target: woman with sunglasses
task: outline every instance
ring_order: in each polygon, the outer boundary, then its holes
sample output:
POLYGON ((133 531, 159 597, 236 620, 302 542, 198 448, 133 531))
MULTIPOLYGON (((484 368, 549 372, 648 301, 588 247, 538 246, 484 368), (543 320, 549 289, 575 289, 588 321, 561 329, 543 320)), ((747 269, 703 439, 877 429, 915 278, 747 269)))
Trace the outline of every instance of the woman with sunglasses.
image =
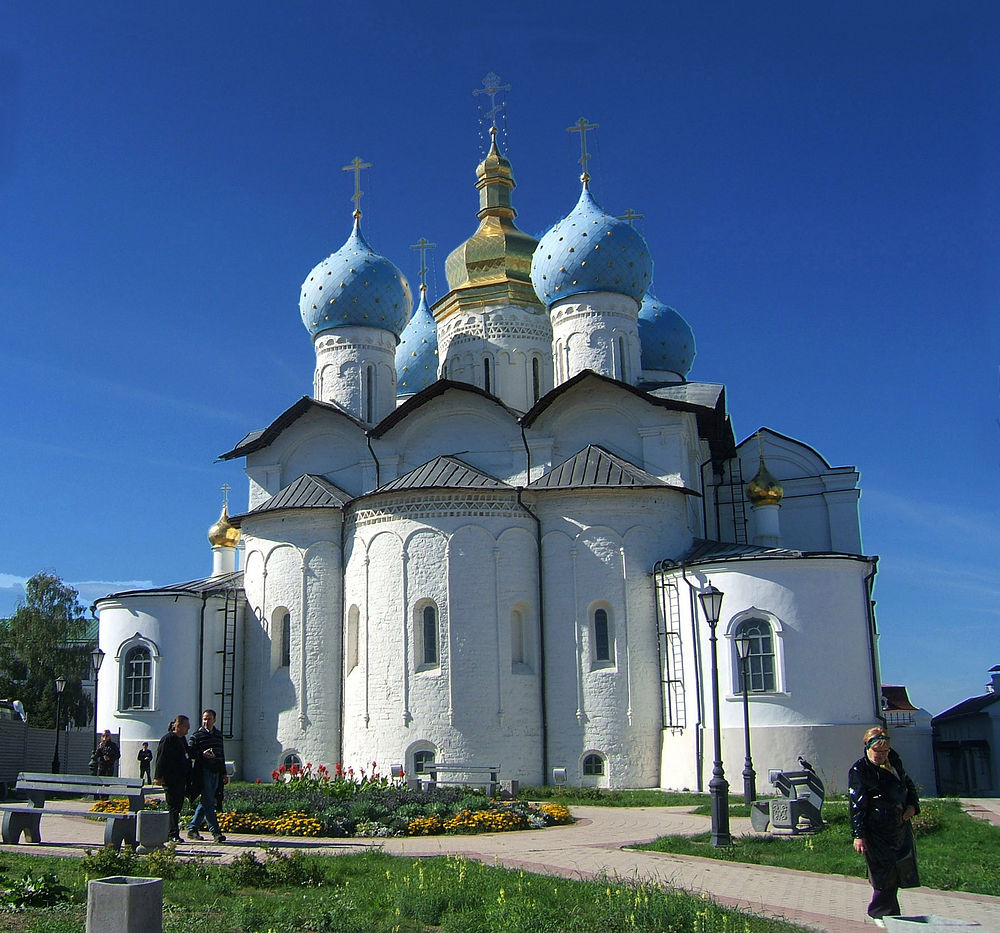
POLYGON ((849 773, 849 805, 854 849, 865 858, 874 894, 866 912, 881 926, 883 916, 900 914, 898 888, 919 886, 912 829, 912 817, 919 812, 919 802, 915 786, 904 770, 900 756, 891 748, 888 732, 882 725, 868 729, 864 736, 864 755, 855 762, 849 773))

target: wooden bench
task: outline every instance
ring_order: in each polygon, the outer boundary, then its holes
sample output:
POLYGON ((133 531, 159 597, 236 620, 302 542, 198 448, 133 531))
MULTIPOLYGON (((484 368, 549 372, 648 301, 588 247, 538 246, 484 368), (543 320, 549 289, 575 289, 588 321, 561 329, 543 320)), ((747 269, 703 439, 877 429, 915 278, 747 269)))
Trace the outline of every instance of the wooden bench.
POLYGON ((500 765, 449 764, 434 762, 428 764, 423 774, 428 776, 420 781, 423 787, 430 788, 437 786, 458 786, 465 785, 485 788, 488 796, 495 796, 499 793, 500 785, 498 777, 500 765), (441 774, 457 776, 441 778, 441 774))
POLYGON ((145 792, 140 779, 84 775, 21 772, 18 776, 16 790, 29 798, 30 805, 5 804, 0 806, 3 812, 2 839, 4 844, 17 845, 23 832, 27 842, 41 843, 40 820, 43 814, 82 816, 105 820, 105 844, 119 849, 123 843, 136 846, 136 813, 145 805, 145 792), (44 806, 54 794, 126 797, 129 802, 129 814, 107 813, 54 808, 44 806))

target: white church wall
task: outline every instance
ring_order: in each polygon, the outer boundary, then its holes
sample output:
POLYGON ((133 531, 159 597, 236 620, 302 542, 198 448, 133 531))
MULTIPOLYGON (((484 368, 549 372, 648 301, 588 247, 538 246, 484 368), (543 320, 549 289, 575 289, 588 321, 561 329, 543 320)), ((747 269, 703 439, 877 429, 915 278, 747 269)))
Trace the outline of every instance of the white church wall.
POLYGON ((562 348, 562 357, 555 360, 557 383, 565 382, 583 370, 589 370, 635 385, 640 373, 640 348, 638 334, 638 303, 628 296, 604 292, 580 295, 552 304, 549 309, 554 341, 562 348))
POLYGON ((371 460, 363 430, 356 424, 335 412, 315 408, 294 421, 265 449, 248 454, 246 469, 252 481, 250 508, 255 507, 305 473, 322 475, 351 495, 360 495, 370 490, 364 485, 365 467, 371 460))
MULTIPOLYGON (((395 426, 372 443, 381 464, 395 457, 397 475, 402 475, 441 454, 453 453, 465 462, 505 482, 524 482, 525 456, 519 427, 510 413, 493 401, 457 388, 431 400, 416 410, 403 422, 395 426)), ((385 483, 395 478, 385 471, 379 481, 385 483)))
MULTIPOLYGON (((849 767, 856 757, 857 738, 877 717, 865 578, 871 567, 867 561, 835 558, 735 561, 687 569, 688 579, 697 589, 712 584, 725 594, 718 629, 720 712, 725 759, 732 767, 743 758, 742 694, 738 685, 738 663, 731 637, 742 622, 754 617, 767 621, 772 627, 775 665, 775 691, 749 694, 753 762, 759 775, 766 775, 768 769, 795 769, 799 754, 812 762, 829 787, 842 787, 849 767)), ((701 710, 703 752, 701 779, 706 787, 712 767, 710 652, 709 627, 682 591, 680 603, 685 619, 681 627, 682 639, 689 630, 699 641, 697 652, 702 658, 703 677, 686 677, 686 702, 689 710, 701 710)), ((664 786, 691 786, 697 784, 698 774, 670 764, 664 771, 664 786)), ((666 737, 663 748, 673 751, 685 744, 683 737, 666 737)), ((695 671, 694 652, 687 670, 695 671)))
POLYGON ((245 655, 247 683, 256 685, 245 693, 244 708, 246 737, 245 768, 247 777, 268 777, 288 753, 299 754, 303 760, 337 761, 340 753, 340 637, 342 612, 340 588, 341 570, 339 512, 325 510, 321 515, 293 512, 249 519, 244 534, 246 549, 244 579, 249 614, 245 655), (286 612, 289 620, 286 633, 282 620, 286 612))
POLYGON ((398 338, 389 331, 374 327, 345 326, 319 333, 315 339, 316 366, 314 377, 314 397, 322 401, 337 404, 358 419, 370 424, 375 424, 395 408, 396 380, 394 357, 398 338))

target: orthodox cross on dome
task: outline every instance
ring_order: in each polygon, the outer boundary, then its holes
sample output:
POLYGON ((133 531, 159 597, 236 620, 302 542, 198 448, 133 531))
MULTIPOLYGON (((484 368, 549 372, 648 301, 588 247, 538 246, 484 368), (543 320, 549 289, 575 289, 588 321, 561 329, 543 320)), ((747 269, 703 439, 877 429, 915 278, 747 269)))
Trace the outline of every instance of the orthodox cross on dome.
POLYGON ((224 509, 228 509, 228 493, 232 487, 228 483, 224 483, 220 488, 223 493, 224 500, 223 505, 224 509))
POLYGON ((573 126, 567 128, 567 132, 576 132, 580 133, 582 154, 579 161, 583 166, 583 172, 581 176, 581 180, 586 183, 590 178, 587 168, 588 161, 591 157, 587 150, 586 143, 586 131, 598 128, 599 124, 592 124, 587 122, 586 118, 581 117, 573 126))
POLYGON ((501 79, 496 73, 491 71, 482 80, 483 88, 473 90, 473 95, 478 96, 484 94, 488 96, 490 101, 490 109, 483 115, 490 121, 491 127, 496 128, 496 116, 505 109, 503 103, 496 105, 497 93, 511 91, 511 84, 500 84, 501 79))
POLYGON ((420 257, 421 267, 420 271, 421 287, 422 291, 426 289, 426 274, 427 270, 425 262, 425 255, 427 250, 435 248, 437 244, 430 243, 422 236, 416 244, 410 246, 411 249, 420 250, 420 257))
POLYGON ((630 208, 625 210, 625 214, 618 217, 617 219, 624 220, 631 226, 633 225, 633 221, 637 219, 643 219, 644 215, 640 213, 636 212, 630 208))
POLYGON ((342 171, 350 171, 354 173, 355 179, 355 191, 352 200, 355 204, 354 217, 361 218, 360 204, 360 200, 363 193, 360 188, 360 174, 363 169, 372 167, 372 163, 363 162, 360 157, 356 156, 349 165, 342 167, 342 171))

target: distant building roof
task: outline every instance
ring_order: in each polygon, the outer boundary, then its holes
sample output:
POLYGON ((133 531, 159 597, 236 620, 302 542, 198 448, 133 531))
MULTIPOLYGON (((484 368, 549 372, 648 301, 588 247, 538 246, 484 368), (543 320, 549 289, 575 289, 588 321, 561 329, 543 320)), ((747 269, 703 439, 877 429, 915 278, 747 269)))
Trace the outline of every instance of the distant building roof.
POLYGON ((248 517, 271 511, 307 508, 343 508, 352 497, 321 476, 306 473, 301 476, 267 500, 244 515, 234 516, 230 521, 237 526, 248 517))
POLYGON ((421 488, 463 488, 486 489, 511 489, 508 485, 485 473, 452 456, 439 456, 410 471, 402 476, 379 487, 375 493, 421 488))
POLYGON ((658 487, 675 489, 687 493, 698 495, 697 491, 669 484, 598 445, 589 445, 529 484, 530 489, 617 487, 658 487))
POLYGON ((984 695, 967 699, 934 717, 933 716, 932 724, 940 721, 979 713, 1000 700, 1000 693, 988 693, 984 695))
POLYGON ((908 696, 906 687, 901 685, 882 685, 883 711, 888 712, 903 712, 918 711, 917 707, 913 706, 908 696))
POLYGON ((793 559, 828 557, 844 558, 872 562, 878 558, 840 552, 815 552, 776 547, 768 547, 750 544, 721 542, 705 539, 696 539, 691 548, 681 557, 661 560, 654 566, 654 572, 673 569, 682 566, 705 562, 768 559, 793 559))
POLYGON ((235 571, 228 573, 193 581, 153 588, 132 590, 113 593, 95 601, 95 606, 104 601, 124 597, 170 595, 168 594, 187 595, 206 598, 210 596, 219 595, 241 589, 243 585, 243 571, 235 571))

